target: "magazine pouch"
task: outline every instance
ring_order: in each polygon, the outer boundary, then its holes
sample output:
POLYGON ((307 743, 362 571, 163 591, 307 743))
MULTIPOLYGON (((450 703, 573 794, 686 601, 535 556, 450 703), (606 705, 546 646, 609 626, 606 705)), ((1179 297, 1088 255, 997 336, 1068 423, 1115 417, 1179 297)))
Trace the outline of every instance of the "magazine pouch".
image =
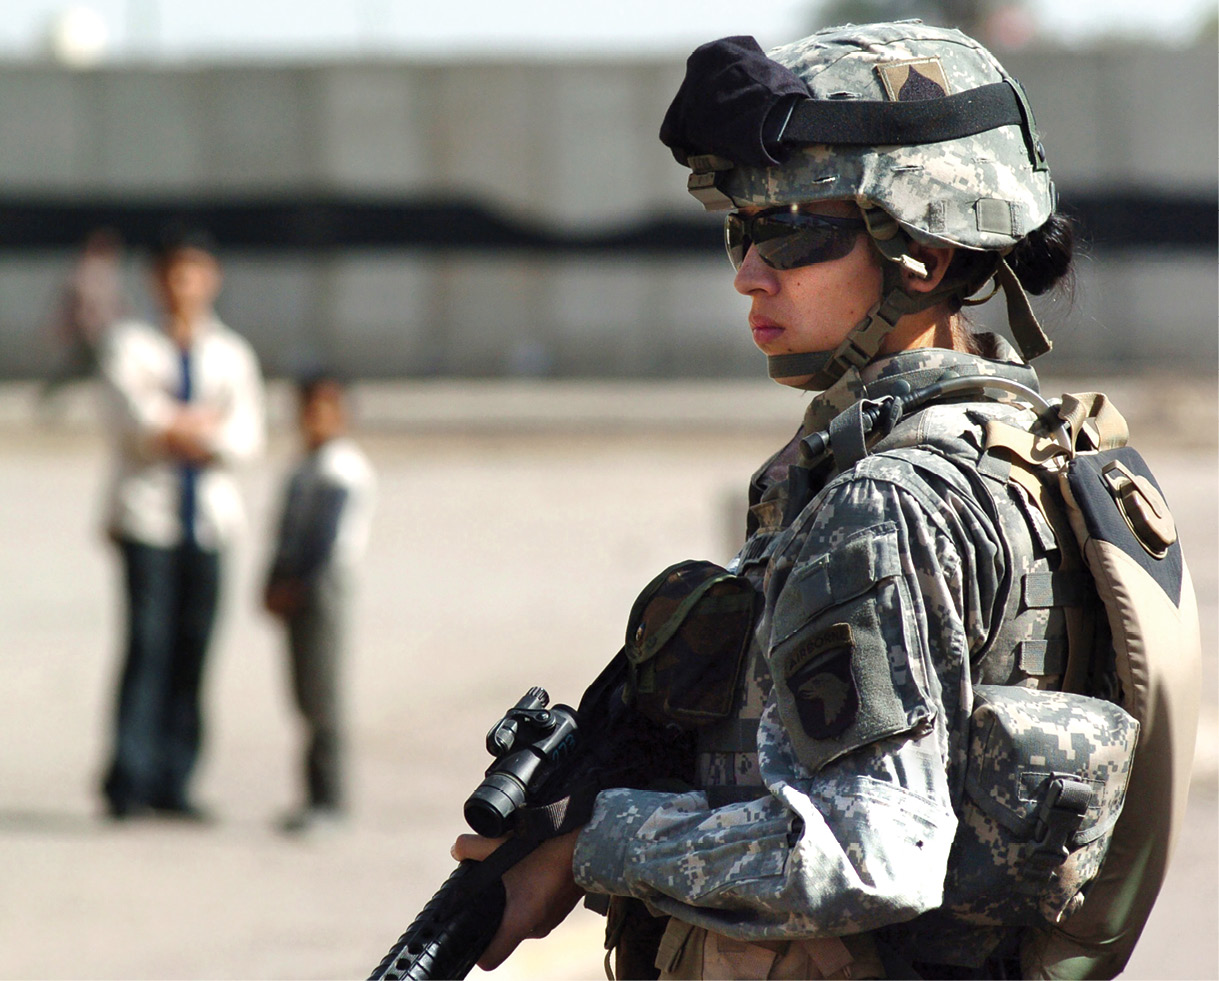
POLYGON ((625 695, 627 702, 651 720, 692 729, 726 718, 732 711, 737 686, 752 636, 760 598, 750 581, 708 561, 688 560, 669 567, 652 580, 636 600, 629 616, 625 649, 629 665, 625 695))

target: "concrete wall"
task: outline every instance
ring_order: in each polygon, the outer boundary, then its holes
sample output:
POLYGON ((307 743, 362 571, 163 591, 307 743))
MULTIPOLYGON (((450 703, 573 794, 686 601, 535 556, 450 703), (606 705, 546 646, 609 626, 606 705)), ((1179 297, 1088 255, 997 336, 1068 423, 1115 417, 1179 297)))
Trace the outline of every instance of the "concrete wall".
MULTIPOLYGON (((0 110, 7 132, 0 144, 0 183, 4 195, 77 200, 325 195, 410 198, 451 194, 480 201, 514 216, 564 229, 613 228, 661 212, 696 217, 699 208, 684 192, 684 173, 655 138, 659 122, 683 72, 682 58, 625 61, 432 63, 387 61, 290 66, 113 67, 81 74, 39 66, 0 65, 0 110)), ((253 339, 272 372, 287 371, 308 358, 329 357, 357 374, 732 375, 760 370, 723 257, 575 256, 370 249, 347 252, 230 252, 222 313, 253 339)), ((1057 181, 1064 193, 1131 189, 1214 199, 1217 155, 1214 50, 1015 53, 1005 59, 1030 90, 1057 181)), ((1144 363, 1213 369, 1216 361, 1216 265, 1213 250, 1099 250, 1080 264, 1080 288, 1068 319, 1053 305, 1042 309, 1058 332, 1057 361, 1112 369, 1144 363)), ((0 375, 42 372, 56 355, 42 325, 72 256, 51 251, 0 254, 0 375)), ((143 296, 142 274, 133 260, 128 281, 132 295, 143 296)))

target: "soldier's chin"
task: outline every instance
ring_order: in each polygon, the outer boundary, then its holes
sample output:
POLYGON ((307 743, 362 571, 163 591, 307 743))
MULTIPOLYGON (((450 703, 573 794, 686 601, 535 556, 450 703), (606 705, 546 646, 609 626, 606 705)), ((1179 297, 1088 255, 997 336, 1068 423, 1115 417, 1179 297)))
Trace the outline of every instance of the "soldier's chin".
POLYGON ((778 378, 772 378, 771 380, 780 385, 793 388, 805 390, 821 390, 819 389, 810 389, 810 385, 813 377, 810 373, 801 375, 786 376, 778 378))

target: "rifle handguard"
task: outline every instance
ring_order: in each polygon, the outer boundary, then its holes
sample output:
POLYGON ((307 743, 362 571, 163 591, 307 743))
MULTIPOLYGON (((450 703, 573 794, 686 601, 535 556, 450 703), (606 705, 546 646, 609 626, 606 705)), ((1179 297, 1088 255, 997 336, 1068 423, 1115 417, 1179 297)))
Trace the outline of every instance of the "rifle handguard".
POLYGON ((464 861, 457 867, 369 977, 369 981, 422 981, 435 978, 464 979, 491 941, 501 921, 506 903, 506 895, 502 880, 496 879, 474 895, 469 894, 468 878, 479 863, 464 861))
POLYGON ((540 842, 512 837, 481 863, 469 860, 461 862, 387 954, 369 977, 369 981, 423 981, 436 978, 460 979, 465 977, 489 944, 502 920, 506 899, 502 874, 536 848, 540 842))

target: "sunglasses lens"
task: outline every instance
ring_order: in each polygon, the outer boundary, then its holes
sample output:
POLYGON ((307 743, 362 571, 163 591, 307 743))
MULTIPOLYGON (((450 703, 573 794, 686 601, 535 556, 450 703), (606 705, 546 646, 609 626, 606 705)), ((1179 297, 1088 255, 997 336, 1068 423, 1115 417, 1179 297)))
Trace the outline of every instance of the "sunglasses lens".
POLYGON ((725 218, 725 244, 727 253, 734 270, 739 269, 750 246, 750 242, 746 234, 745 221, 740 215, 730 214, 725 218))
POLYGON ((786 270, 841 258, 850 252, 863 225, 861 220, 785 212, 765 213, 746 218, 736 214, 727 216, 725 230, 726 244, 730 260, 738 270, 750 246, 756 246, 759 255, 766 264, 775 269, 786 270))
POLYGON ((765 263, 776 269, 787 270, 840 258, 852 249, 858 228, 853 225, 843 225, 814 216, 784 215, 761 220, 757 223, 766 227, 755 231, 759 254, 765 263))

